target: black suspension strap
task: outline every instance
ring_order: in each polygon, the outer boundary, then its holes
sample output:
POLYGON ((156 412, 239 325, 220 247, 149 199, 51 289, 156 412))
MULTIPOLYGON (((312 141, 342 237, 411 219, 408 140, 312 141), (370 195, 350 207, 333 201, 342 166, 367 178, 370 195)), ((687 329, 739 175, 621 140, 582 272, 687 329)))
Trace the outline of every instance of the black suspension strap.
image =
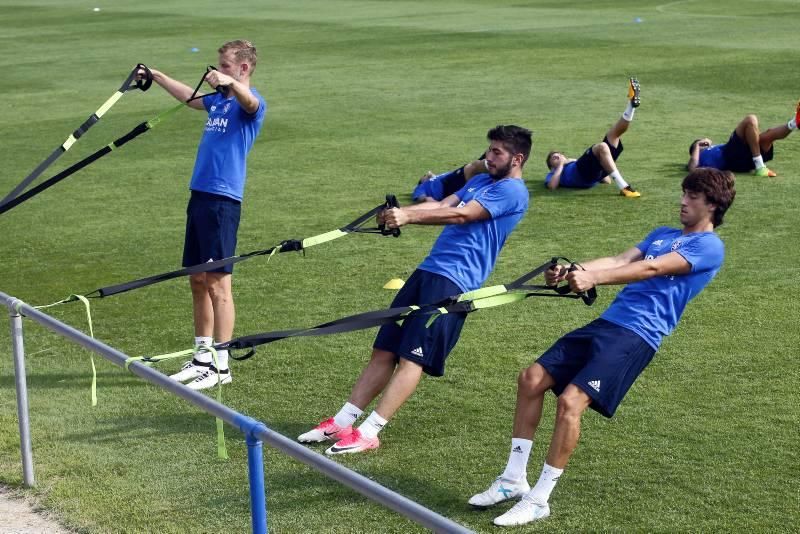
POLYGON ((303 251, 308 248, 353 233, 378 233, 386 236, 391 235, 396 237, 401 234, 391 229, 367 228, 363 226, 385 208, 398 206, 397 200, 394 195, 387 195, 385 202, 370 210, 342 228, 300 240, 291 239, 283 241, 276 246, 210 262, 200 264, 119 284, 100 288, 93 291, 85 296, 89 298, 102 298, 141 288, 168 280, 193 274, 213 271, 222 267, 235 264, 259 256, 269 256, 279 253, 288 252, 303 251))
MULTIPOLYGON (((26 192, 0 204, 0 214, 4 213, 56 184, 106 155, 142 134, 152 129, 169 116, 186 106, 188 102, 199 98, 203 98, 216 94, 212 93, 199 96, 195 95, 208 72, 207 70, 191 97, 187 101, 182 102, 147 121, 139 124, 126 134, 98 150, 85 158, 26 192)), ((152 82, 152 74, 146 66, 139 64, 134 71, 133 76, 138 69, 145 69, 145 80, 136 80, 137 87, 141 81, 142 87, 149 87, 152 82)))
MULTIPOLYGON (((555 257, 508 285, 492 286, 450 297, 437 302, 422 305, 391 308, 355 314, 311 327, 261 333, 237 338, 227 342, 215 345, 215 349, 248 350, 245 354, 240 356, 230 353, 230 357, 235 360, 246 360, 255 354, 257 346, 292 337, 321 336, 366 329, 404 320, 409 317, 422 315, 431 317, 429 323, 440 315, 450 313, 471 313, 480 309, 485 309, 515 302, 536 296, 580 299, 587 305, 592 305, 597 295, 595 288, 586 295, 570 293, 569 285, 553 286, 524 284, 529 280, 550 268, 558 266, 559 257, 555 257)), ((571 267, 578 264, 571 263, 571 267)))
POLYGON ((73 144, 85 133, 128 91, 134 89, 138 89, 144 92, 149 89, 153 81, 152 73, 148 67, 140 63, 135 66, 118 90, 92 114, 58 147, 9 193, 0 201, 0 207, 4 206, 14 199, 32 182, 39 176, 62 155, 70 149, 73 144), (141 69, 144 73, 143 77, 136 76, 141 69))

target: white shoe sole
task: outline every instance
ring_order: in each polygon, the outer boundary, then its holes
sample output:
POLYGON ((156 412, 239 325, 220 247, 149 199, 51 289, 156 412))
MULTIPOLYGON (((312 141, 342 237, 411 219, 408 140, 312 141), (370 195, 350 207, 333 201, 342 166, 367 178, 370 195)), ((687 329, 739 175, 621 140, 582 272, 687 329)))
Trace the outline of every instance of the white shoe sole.
MULTIPOLYGON (((200 381, 199 383, 191 382, 184 384, 188 387, 193 390, 198 391, 212 388, 217 386, 218 382, 217 378, 200 381)), ((229 374, 218 380, 223 385, 228 384, 232 382, 232 376, 229 374)))

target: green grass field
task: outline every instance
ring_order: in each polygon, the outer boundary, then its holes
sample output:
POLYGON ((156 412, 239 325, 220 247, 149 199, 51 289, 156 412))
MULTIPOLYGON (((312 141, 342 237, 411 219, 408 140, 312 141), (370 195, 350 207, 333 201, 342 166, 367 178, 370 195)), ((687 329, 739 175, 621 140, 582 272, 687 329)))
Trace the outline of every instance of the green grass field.
MULTIPOLYGON (((245 252, 337 228, 374 206, 390 191, 407 203, 413 182, 426 170, 445 171, 482 153, 487 129, 499 123, 518 123, 535 131, 534 152, 526 170, 532 209, 508 242, 488 284, 508 282, 556 254, 582 260, 630 248, 656 225, 677 225, 679 190, 690 141, 704 135, 722 141, 745 113, 758 113, 764 127, 787 122, 799 97, 798 1, 409 1, 306 0, 237 2, 0 0, 0 51, 5 90, 0 195, 4 196, 114 92, 136 62, 146 63, 194 85, 224 40, 246 37, 258 45, 260 58, 253 82, 270 103, 264 129, 252 152, 238 251, 245 252), (627 135, 619 169, 644 196, 635 202, 617 197, 613 186, 549 193, 542 186, 545 153, 557 148, 575 156, 600 137, 622 111, 629 75, 641 80, 643 102, 627 135)), ((800 488, 797 301, 800 135, 795 133, 776 147, 775 179, 739 175, 737 199, 720 231, 728 249, 725 266, 711 286, 695 300, 611 421, 587 412, 579 447, 552 498, 552 518, 519 531, 776 532, 798 529, 800 488)), ((78 532, 245 532, 250 528, 245 440, 228 430, 229 462, 216 460, 213 418, 104 361, 98 362, 99 406, 89 406, 89 353, 26 321, 26 350, 37 488, 27 492, 78 532)), ((179 266, 188 180, 205 116, 188 110, 0 218, 0 290, 35 305, 179 266)), ((604 287, 594 308, 561 299, 536 299, 471 315, 442 379, 427 379, 383 433, 379 451, 337 461, 479 532, 495 532, 490 523, 499 511, 473 511, 465 501, 500 473, 507 458, 517 373, 562 334, 589 321, 611 302, 616 289, 604 287)), ((389 278, 408 276, 428 251, 439 229, 410 226, 399 240, 355 234, 307 252, 241 263, 234 278, 238 335, 307 325, 388 305, 393 293, 381 288, 389 278)), ((368 357, 374 330, 323 338, 290 340, 266 346, 257 357, 233 367, 235 381, 225 389, 225 403, 292 438, 339 408, 368 357)), ((421 528, 269 448, 265 452, 269 523, 272 532, 416 532, 421 528)), ((93 303, 96 337, 131 355, 159 354, 190 347, 192 334, 189 282, 178 280, 93 303)), ((50 170, 60 170, 174 104, 157 86, 147 93, 130 92, 50 170)), ((0 484, 22 486, 9 328, 1 327, 0 340, 0 484)), ((554 404, 550 396, 529 467, 529 481, 536 481, 549 441, 554 404)), ((54 317, 86 330, 81 305, 54 308, 54 317)), ((178 362, 159 367, 170 373, 178 362)))

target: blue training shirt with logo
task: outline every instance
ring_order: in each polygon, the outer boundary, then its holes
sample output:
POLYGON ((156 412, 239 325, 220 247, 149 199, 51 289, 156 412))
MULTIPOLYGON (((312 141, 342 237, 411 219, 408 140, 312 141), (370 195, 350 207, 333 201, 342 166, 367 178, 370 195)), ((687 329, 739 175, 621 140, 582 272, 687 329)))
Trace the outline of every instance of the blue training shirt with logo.
POLYGON ((488 277, 506 240, 527 211, 529 202, 529 193, 523 179, 509 178, 494 180, 487 174, 482 174, 472 178, 466 185, 455 194, 460 200, 459 207, 475 200, 492 216, 488 219, 462 224, 450 224, 444 228, 434 244, 429 254, 417 268, 444 276, 456 284, 464 292, 479 288, 488 277))
MULTIPOLYGON (((561 176, 559 180, 559 187, 574 188, 590 188, 595 186, 599 182, 595 181, 588 181, 582 177, 578 170, 577 160, 564 165, 561 176)), ((554 171, 553 169, 545 176, 545 186, 547 186, 552 178, 554 171)))
POLYGON ((204 131, 198 147, 197 155, 190 185, 190 190, 226 196, 238 201, 242 201, 246 177, 246 161, 247 155, 260 131, 267 111, 267 105, 264 99, 255 89, 250 89, 259 102, 258 110, 251 115, 242 108, 235 96, 227 98, 220 93, 203 99, 208 116, 204 131))
POLYGON ((683 234, 680 229, 661 227, 651 232, 637 247, 647 259, 652 259, 674 251, 681 255, 691 266, 691 271, 684 275, 659 276, 628 284, 600 317, 635 332, 657 351, 663 338, 674 330, 688 302, 703 290, 719 271, 724 259, 724 244, 714 231, 683 234))
POLYGON ((698 159, 698 166, 703 167, 709 167, 722 170, 727 170, 726 161, 723 150, 726 144, 719 144, 700 151, 698 159))

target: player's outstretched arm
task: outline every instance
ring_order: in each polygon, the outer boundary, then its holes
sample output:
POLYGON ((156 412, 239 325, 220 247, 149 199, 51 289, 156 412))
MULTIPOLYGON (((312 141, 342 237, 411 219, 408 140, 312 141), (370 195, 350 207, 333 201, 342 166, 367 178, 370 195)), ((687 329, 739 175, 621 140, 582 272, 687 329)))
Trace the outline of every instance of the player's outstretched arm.
POLYGON ((610 268, 579 271, 574 271, 567 274, 565 278, 570 284, 571 289, 576 292, 585 291, 597 285, 609 285, 624 284, 644 280, 658 276, 684 275, 691 271, 691 264, 680 254, 676 252, 671 252, 653 259, 642 259, 619 266, 610 268))
MULTIPOLYGON (((155 69, 149 69, 151 70, 154 81, 172 96, 179 101, 184 102, 192 97, 193 89, 184 83, 170 77, 162 72, 155 69)), ((205 110, 202 101, 198 99, 187 104, 194 109, 205 110)))
POLYGON ((398 208, 392 208, 384 211, 385 222, 389 228, 396 228, 409 224, 432 225, 463 224, 491 218, 491 214, 478 202, 473 200, 460 207, 455 207, 459 200, 458 196, 452 195, 435 206, 425 206, 438 203, 427 203, 398 208))

